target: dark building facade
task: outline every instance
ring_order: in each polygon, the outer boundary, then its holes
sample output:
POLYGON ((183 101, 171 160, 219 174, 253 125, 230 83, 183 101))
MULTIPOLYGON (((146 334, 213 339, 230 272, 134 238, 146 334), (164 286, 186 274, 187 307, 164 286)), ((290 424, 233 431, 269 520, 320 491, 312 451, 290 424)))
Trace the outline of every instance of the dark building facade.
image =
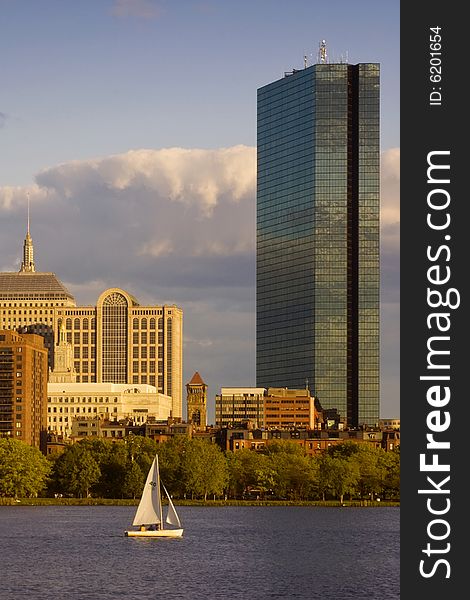
POLYGON ((336 408, 349 426, 375 425, 379 418, 379 228, 380 195, 379 184, 379 65, 370 63, 354 65, 321 63, 295 72, 258 89, 257 239, 257 386, 303 388, 307 384, 325 409, 336 408))
POLYGON ((48 354, 41 336, 33 334, 19 334, 13 331, 0 330, 0 437, 7 437, 19 440, 46 452, 48 354))

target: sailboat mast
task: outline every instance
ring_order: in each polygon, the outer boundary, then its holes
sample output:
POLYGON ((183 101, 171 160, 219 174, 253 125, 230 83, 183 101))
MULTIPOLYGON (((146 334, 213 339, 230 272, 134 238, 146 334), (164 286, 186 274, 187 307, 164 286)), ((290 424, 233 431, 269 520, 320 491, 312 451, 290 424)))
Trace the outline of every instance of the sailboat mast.
POLYGON ((158 495, 160 499, 159 507, 160 515, 159 514, 160 520, 160 525, 161 529, 164 529, 163 510, 161 498, 161 492, 160 475, 159 470, 158 455, 156 455, 156 467, 157 475, 158 495))

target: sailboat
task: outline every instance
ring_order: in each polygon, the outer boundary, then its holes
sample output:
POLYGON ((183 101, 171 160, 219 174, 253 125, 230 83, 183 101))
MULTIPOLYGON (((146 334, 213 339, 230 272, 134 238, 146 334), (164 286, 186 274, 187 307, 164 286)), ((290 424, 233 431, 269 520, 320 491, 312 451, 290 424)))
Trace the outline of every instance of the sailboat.
POLYGON ((147 476, 141 499, 136 511, 132 525, 140 528, 137 530, 129 530, 125 532, 126 536, 141 537, 181 537, 183 533, 181 523, 169 494, 165 487, 160 481, 158 461, 158 455, 156 455, 147 476), (175 527, 165 529, 164 524, 161 494, 161 488, 162 488, 168 500, 168 507, 166 519, 166 523, 175 527))

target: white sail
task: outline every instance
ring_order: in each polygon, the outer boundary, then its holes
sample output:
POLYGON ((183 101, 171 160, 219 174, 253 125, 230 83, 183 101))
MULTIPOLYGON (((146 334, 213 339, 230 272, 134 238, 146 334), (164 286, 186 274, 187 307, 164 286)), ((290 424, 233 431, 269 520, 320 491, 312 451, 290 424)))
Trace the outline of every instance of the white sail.
POLYGON ((168 511, 166 519, 167 523, 177 527, 181 527, 181 523, 171 499, 170 495, 164 485, 162 483, 162 486, 168 499, 168 511))
POLYGON ((160 486, 158 464, 158 457, 155 458, 149 471, 142 495, 141 499, 136 512, 133 523, 134 526, 146 525, 160 523, 162 520, 160 486))

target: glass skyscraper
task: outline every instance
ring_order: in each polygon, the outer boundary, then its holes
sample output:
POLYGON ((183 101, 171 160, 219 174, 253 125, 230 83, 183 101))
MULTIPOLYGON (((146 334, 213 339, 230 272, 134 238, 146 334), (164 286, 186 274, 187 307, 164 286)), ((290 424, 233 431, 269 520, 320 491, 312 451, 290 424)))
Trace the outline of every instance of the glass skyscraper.
POLYGON ((292 73, 258 90, 257 253, 257 385, 261 387, 309 388, 324 408, 336 408, 350 427, 377 424, 379 417, 379 222, 380 200, 379 177, 379 113, 380 69, 378 64, 334 64, 320 63, 292 73))

